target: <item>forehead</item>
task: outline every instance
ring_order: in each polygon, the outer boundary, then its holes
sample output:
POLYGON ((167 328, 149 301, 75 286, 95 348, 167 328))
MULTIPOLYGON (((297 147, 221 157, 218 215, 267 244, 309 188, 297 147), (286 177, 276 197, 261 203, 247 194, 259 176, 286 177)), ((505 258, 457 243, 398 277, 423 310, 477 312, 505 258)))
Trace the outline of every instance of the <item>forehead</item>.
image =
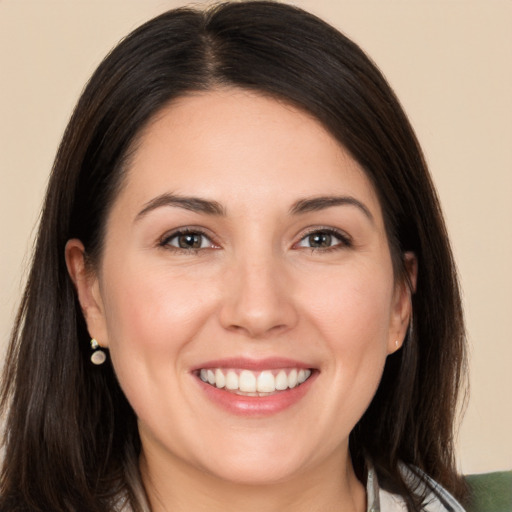
POLYGON ((192 94, 176 99, 159 112, 141 133, 129 163, 124 187, 132 199, 139 203, 146 201, 159 194, 166 192, 196 195, 232 203, 241 198, 250 199, 264 203, 272 199, 284 204, 303 196, 349 193, 365 197, 374 209, 380 210, 373 187, 362 168, 333 136, 312 116, 288 104, 261 94, 237 89, 223 89, 192 94))

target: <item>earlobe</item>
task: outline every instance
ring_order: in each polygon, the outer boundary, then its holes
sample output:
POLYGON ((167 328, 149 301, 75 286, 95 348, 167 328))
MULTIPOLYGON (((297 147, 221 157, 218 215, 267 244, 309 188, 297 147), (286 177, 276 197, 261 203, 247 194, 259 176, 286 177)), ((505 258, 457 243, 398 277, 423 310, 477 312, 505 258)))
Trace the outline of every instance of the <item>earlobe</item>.
POLYGON ((85 249, 83 243, 77 239, 71 239, 66 243, 65 252, 65 258, 68 272, 77 292, 78 298, 87 326, 90 336, 98 341, 100 345, 104 347, 108 346, 108 341, 105 318, 103 303, 100 291, 98 278, 95 272, 88 268, 86 262, 85 249))

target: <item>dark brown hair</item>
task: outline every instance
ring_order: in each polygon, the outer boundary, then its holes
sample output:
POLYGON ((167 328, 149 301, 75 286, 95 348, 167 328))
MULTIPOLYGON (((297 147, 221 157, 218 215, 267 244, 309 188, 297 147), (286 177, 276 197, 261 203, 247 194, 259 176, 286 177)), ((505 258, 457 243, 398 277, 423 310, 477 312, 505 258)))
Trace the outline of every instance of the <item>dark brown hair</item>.
POLYGON ((171 100, 189 92, 229 86, 258 91, 294 105, 316 117, 365 169, 380 198, 397 279, 405 279, 404 252, 413 251, 418 259, 417 291, 413 296, 414 324, 402 349, 388 357, 381 384, 372 403, 351 434, 350 448, 357 475, 364 481, 367 460, 373 464, 384 488, 404 495, 411 510, 420 510, 419 500, 405 484, 399 470, 400 461, 424 471, 460 498, 465 491, 454 464, 453 433, 458 393, 464 381, 465 347, 462 312, 456 273, 437 198, 415 135, 398 101, 378 69, 355 44, 326 23, 296 7, 270 2, 225 3, 205 11, 182 9, 167 12, 135 30, 106 57, 88 83, 74 111, 57 154, 47 192, 29 278, 13 332, 2 385, 1 408, 6 415, 5 458, 1 473, 0 502, 3 511, 109 511, 116 496, 125 495, 135 511, 143 510, 138 464, 140 446, 135 417, 120 388, 109 363, 97 369, 88 362, 89 336, 64 259, 64 246, 71 237, 81 239, 92 262, 100 258, 105 220, 123 177, 124 164, 139 134, 151 118, 171 100))

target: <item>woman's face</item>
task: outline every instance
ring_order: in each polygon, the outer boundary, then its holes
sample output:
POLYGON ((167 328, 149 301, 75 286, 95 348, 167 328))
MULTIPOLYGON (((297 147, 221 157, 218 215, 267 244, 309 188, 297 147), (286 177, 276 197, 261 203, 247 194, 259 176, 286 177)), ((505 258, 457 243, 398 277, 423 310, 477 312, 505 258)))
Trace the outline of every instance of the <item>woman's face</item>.
MULTIPOLYGON (((305 471, 340 466, 347 458, 349 433, 367 408, 378 386, 387 355, 400 344, 407 326, 409 299, 406 287, 395 283, 383 219, 375 191, 359 165, 316 120, 291 106, 255 93, 227 89, 184 96, 159 113, 143 133, 129 166, 125 182, 107 219, 104 251, 96 273, 77 285, 91 335, 108 348, 119 381, 138 418, 143 450, 149 467, 181 467, 238 482, 278 482, 305 471)), ((73 242, 68 247, 68 262, 73 260, 73 242)))

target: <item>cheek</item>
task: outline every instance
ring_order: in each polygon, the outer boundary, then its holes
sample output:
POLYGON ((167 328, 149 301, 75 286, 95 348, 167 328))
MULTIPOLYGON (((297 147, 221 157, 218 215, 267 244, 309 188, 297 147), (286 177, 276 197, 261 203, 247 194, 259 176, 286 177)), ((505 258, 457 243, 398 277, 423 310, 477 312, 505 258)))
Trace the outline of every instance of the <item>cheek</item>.
POLYGON ((142 348, 146 347, 172 349, 177 344, 184 343, 201 322, 209 310, 212 292, 207 293, 203 286, 190 274, 175 275, 158 268, 131 269, 126 265, 110 273, 110 279, 106 286, 107 291, 105 305, 111 350, 121 349, 123 345, 135 343, 142 348))
POLYGON ((105 285, 106 297, 105 303, 110 355, 116 374, 125 393, 134 408, 141 413, 149 405, 148 398, 153 396, 155 403, 169 398, 160 396, 169 378, 174 378, 184 372, 182 357, 195 337, 211 316, 214 292, 207 289, 206 281, 193 278, 193 273, 174 274, 157 266, 136 266, 136 270, 126 262, 110 269, 109 280, 105 285))
POLYGON ((160 410, 164 403, 179 403, 181 381, 179 377, 186 369, 183 365, 183 357, 197 334, 211 318, 215 293, 208 284, 208 280, 198 279, 193 272, 173 273, 161 266, 139 265, 125 261, 106 269, 105 274, 110 277, 104 284, 104 299, 110 357, 120 384, 137 415, 142 418, 153 418, 156 410, 160 410), (169 386, 169 382, 174 382, 174 386, 169 386))
POLYGON ((364 352, 365 348, 369 348, 384 345, 383 350, 389 333, 393 292, 393 280, 391 274, 384 266, 357 266, 342 269, 336 272, 331 272, 321 280, 321 286, 307 285, 307 291, 302 297, 303 310, 321 330, 324 338, 330 340, 333 349, 339 349, 355 355, 364 352))
POLYGON ((393 281, 389 273, 377 267, 371 268, 364 267, 333 275, 326 279, 322 289, 309 287, 316 292, 304 296, 304 314, 309 316, 310 322, 319 334, 316 338, 319 344, 323 342, 330 354, 329 362, 325 370, 330 375, 329 384, 333 397, 349 411, 353 424, 357 421, 371 400, 379 384, 387 355, 393 291, 393 281))

